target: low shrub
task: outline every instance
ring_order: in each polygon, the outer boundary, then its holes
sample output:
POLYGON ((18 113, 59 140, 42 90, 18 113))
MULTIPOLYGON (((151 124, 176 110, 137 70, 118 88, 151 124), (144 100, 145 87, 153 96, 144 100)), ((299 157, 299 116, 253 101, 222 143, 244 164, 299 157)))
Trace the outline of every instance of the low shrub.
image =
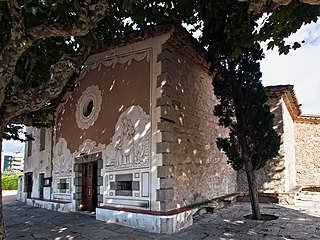
POLYGON ((19 176, 17 175, 12 175, 8 176, 2 176, 2 190, 17 190, 18 188, 18 180, 19 176))

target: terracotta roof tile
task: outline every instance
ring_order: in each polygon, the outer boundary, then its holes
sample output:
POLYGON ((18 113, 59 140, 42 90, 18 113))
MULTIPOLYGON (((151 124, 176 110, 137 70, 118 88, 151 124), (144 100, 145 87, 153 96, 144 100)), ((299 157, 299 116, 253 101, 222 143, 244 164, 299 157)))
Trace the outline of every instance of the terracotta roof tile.
POLYGON ((308 123, 319 123, 320 125, 320 115, 302 114, 301 107, 296 96, 293 85, 277 85, 275 86, 267 86, 266 88, 267 94, 268 92, 269 97, 282 97, 287 107, 292 118, 295 122, 308 123))

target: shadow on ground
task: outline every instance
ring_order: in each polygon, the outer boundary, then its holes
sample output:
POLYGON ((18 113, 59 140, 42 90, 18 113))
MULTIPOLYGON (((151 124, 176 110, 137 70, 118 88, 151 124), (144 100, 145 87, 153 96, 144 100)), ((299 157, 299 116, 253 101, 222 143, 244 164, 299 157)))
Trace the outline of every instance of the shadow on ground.
POLYGON ((119 239, 123 240, 128 239, 204 239, 208 240, 219 239, 314 239, 320 239, 320 201, 306 201, 302 199, 298 201, 296 206, 286 207, 275 204, 261 204, 262 212, 266 214, 272 214, 280 217, 276 220, 270 221, 258 221, 248 220, 242 217, 250 212, 250 203, 236 203, 232 206, 199 216, 195 217, 193 226, 172 235, 163 235, 146 232, 130 228, 95 220, 94 216, 85 215, 73 212, 67 213, 62 213, 33 207, 17 201, 4 204, 4 216, 8 240, 55 239, 53 240, 73 239, 78 240, 83 239, 119 239))

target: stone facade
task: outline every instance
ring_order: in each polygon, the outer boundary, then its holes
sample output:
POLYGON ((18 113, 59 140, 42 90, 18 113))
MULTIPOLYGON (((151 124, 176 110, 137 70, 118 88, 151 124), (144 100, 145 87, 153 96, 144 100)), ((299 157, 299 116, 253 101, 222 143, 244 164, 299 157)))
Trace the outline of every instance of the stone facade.
MULTIPOLYGON (((33 137, 37 141, 30 141, 26 143, 26 147, 24 167, 24 175, 28 174, 32 174, 32 180, 33 186, 30 193, 30 197, 34 198, 38 198, 42 197, 50 200, 51 194, 51 190, 49 186, 43 188, 39 192, 40 186, 40 177, 49 178, 53 175, 52 174, 53 164, 51 155, 52 129, 45 129, 27 128, 27 134, 33 137), (40 140, 42 134, 42 142, 40 140)), ((25 192, 27 191, 27 187, 25 179, 23 179, 24 191, 25 192)), ((26 196, 22 194, 22 200, 25 200, 26 196)))
MULTIPOLYGON (((74 92, 62 96, 62 103, 57 107, 56 126, 48 131, 45 154, 37 148, 33 148, 27 159, 25 183, 27 203, 41 207, 50 208, 62 211, 87 209, 92 204, 87 199, 92 199, 97 210, 97 218, 129 225, 127 221, 120 221, 119 211, 125 209, 140 210, 130 222, 132 226, 163 233, 173 232, 192 224, 192 215, 195 210, 182 210, 187 206, 232 193, 237 190, 236 174, 227 163, 226 155, 216 148, 216 138, 228 135, 226 130, 218 125, 218 120, 212 113, 216 100, 207 71, 208 67, 204 59, 204 53, 184 29, 171 26, 142 39, 137 35, 126 43, 92 55, 87 60, 78 80, 79 85, 74 92), (45 171, 44 178, 50 178, 50 184, 45 195, 39 193, 39 187, 43 182, 37 177, 45 171), (150 210, 160 217, 151 217, 152 222, 140 225, 144 215, 150 214, 150 210), (40 160, 46 155, 46 160, 40 160)), ((36 140, 31 145, 38 145, 40 140, 39 130, 28 128, 36 140)))
MULTIPOLYGON (((256 177, 258 189, 265 192, 279 192, 277 193, 285 192, 292 188, 295 184, 295 165, 294 132, 294 124, 291 116, 281 94, 277 94, 273 95, 270 93, 268 102, 271 111, 274 115, 274 123, 275 129, 280 136, 281 140, 279 155, 273 159, 270 160, 264 168, 260 169, 256 172, 256 177)), ((248 186, 245 171, 241 170, 238 175, 238 189, 244 191, 248 191, 248 186)))
POLYGON ((307 122, 309 121, 295 123, 295 141, 296 152, 297 184, 300 185, 320 185, 320 118, 318 122, 307 122))
MULTIPOLYGON (((292 85, 268 86, 267 91, 269 95, 269 104, 275 116, 275 127, 281 138, 281 144, 279 154, 277 158, 271 160, 266 167, 257 172, 257 181, 260 190, 266 192, 275 192, 280 194, 280 199, 282 195, 287 198, 286 202, 295 202, 292 198, 301 187, 308 185, 319 185, 320 169, 320 152, 319 148, 320 144, 320 116, 302 114, 301 110, 292 85)), ((246 190, 245 174, 241 172, 238 176, 238 185, 240 190, 246 190)))
MULTIPOLYGON (((180 27, 166 26, 142 35, 135 34, 105 50, 91 55, 87 60, 78 80, 79 85, 74 92, 65 94, 56 110, 56 123, 53 128, 44 130, 30 128, 26 129, 36 140, 27 144, 26 151, 23 201, 36 206, 62 211, 95 210, 97 219, 131 226, 154 232, 171 233, 192 225, 192 216, 196 210, 187 207, 215 198, 221 197, 246 189, 245 174, 235 172, 228 163, 225 154, 216 147, 217 137, 227 137, 228 130, 218 125, 218 118, 212 114, 217 101, 212 86, 204 51, 186 31, 180 27)), ((290 104, 292 93, 291 89, 275 87, 271 92, 269 101, 276 120, 275 128, 281 136, 282 143, 279 157, 270 161, 269 165, 257 173, 260 191, 286 192, 296 184, 295 155, 294 139, 297 111, 290 104)), ((301 136, 300 146, 304 148, 305 136, 301 136)), ((316 152, 317 142, 310 152, 316 152)), ((304 155, 300 149, 297 156, 304 155)), ((320 156, 317 151, 313 158, 320 156)), ((298 171, 302 171, 298 162, 298 171)), ((298 181, 302 181, 299 175, 298 181)))
MULTIPOLYGON (((157 100, 157 107, 161 115, 161 120, 158 124, 159 131, 161 132, 161 142, 157 143, 157 153, 161 155, 162 159, 162 166, 158 166, 158 176, 160 179, 160 189, 158 190, 157 197, 161 204, 161 210, 165 211, 186 206, 204 201, 211 198, 225 195, 235 192, 237 188, 236 183, 236 173, 227 162, 226 156, 217 148, 216 143, 217 137, 226 137, 227 131, 218 125, 218 118, 213 115, 214 106, 217 102, 213 90, 210 78, 207 73, 207 69, 202 67, 194 59, 190 58, 194 53, 186 52, 187 47, 180 49, 178 44, 173 41, 169 41, 163 45, 163 49, 160 57, 162 61, 162 74, 159 76, 157 84, 161 89, 161 95, 157 100)), ((180 39, 180 42, 188 42, 184 39, 180 39)))

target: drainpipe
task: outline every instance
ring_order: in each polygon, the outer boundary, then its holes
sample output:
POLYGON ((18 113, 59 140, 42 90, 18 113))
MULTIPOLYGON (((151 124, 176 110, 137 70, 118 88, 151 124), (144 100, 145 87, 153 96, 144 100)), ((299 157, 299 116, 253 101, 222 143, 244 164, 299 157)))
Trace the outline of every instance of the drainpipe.
POLYGON ((52 200, 53 192, 53 155, 54 139, 54 126, 52 126, 51 131, 51 152, 50 163, 51 167, 50 165, 51 169, 51 178, 50 193, 50 200, 52 200))

